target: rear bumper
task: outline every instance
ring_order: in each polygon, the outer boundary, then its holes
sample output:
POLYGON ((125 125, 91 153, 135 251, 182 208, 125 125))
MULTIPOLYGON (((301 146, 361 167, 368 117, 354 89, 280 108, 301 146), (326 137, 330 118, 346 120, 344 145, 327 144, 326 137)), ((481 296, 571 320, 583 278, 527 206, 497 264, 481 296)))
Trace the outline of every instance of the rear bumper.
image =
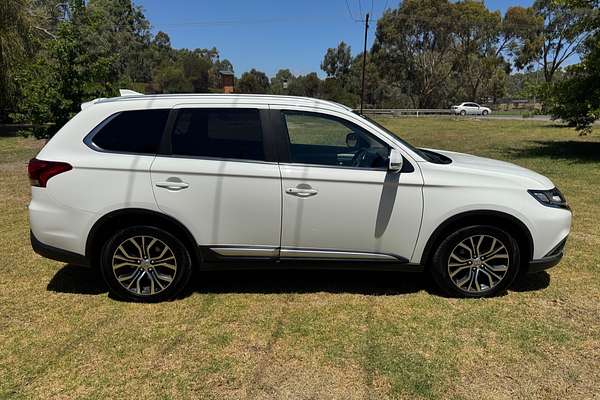
POLYGON ((63 262, 68 264, 84 266, 90 266, 89 260, 85 256, 51 246, 45 244, 39 241, 30 230, 30 239, 33 250, 38 254, 43 257, 57 261, 63 262))
POLYGON ((567 239, 565 238, 554 248, 544 257, 540 259, 533 260, 528 263, 527 273, 537 273, 555 266, 560 262, 564 255, 564 251, 567 239))

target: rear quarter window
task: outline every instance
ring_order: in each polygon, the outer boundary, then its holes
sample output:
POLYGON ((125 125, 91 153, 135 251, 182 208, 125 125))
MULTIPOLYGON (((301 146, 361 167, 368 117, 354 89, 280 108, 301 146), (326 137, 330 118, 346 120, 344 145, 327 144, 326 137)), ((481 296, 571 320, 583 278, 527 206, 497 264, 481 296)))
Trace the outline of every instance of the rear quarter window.
POLYGON ((166 109, 157 109, 155 110, 144 110, 124 111, 111 116, 96 128, 92 134, 91 143, 101 150, 117 152, 147 154, 157 154, 170 110, 166 109))

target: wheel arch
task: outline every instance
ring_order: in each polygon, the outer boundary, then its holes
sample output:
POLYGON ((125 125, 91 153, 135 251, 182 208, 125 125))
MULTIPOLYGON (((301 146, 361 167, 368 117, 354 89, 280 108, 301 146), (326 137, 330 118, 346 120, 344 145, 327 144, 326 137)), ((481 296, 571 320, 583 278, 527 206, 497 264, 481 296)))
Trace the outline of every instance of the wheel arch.
POLYGON ((100 253, 102 246, 109 236, 118 229, 133 225, 149 225, 158 227, 166 230, 180 239, 188 249, 193 262, 197 263, 202 261, 201 255, 197 243, 188 228, 178 220, 172 217, 162 213, 146 209, 134 208, 126 208, 113 211, 103 216, 95 222, 91 229, 86 241, 85 255, 92 266, 97 267, 100 253))
POLYGON ((505 230, 512 234, 519 246, 522 256, 521 262, 526 263, 532 259, 534 246, 533 238, 529 229, 522 221, 512 215, 500 211, 490 210, 474 210, 460 213, 450 217, 440 224, 429 237, 422 254, 420 264, 426 266, 429 262, 437 245, 446 235, 455 230, 465 226, 487 224, 496 226, 505 230))

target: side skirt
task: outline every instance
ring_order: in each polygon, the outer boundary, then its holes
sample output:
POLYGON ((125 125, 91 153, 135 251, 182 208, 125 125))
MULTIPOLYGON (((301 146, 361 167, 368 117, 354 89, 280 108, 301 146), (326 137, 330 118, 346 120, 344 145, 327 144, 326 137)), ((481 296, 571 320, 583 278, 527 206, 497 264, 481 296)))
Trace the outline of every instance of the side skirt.
POLYGON ((342 251, 337 250, 323 249, 277 248, 264 246, 200 246, 203 261, 200 267, 201 270, 249 270, 282 269, 359 270, 399 271, 410 272, 421 272, 425 269, 421 265, 410 263, 408 259, 392 254, 342 251))

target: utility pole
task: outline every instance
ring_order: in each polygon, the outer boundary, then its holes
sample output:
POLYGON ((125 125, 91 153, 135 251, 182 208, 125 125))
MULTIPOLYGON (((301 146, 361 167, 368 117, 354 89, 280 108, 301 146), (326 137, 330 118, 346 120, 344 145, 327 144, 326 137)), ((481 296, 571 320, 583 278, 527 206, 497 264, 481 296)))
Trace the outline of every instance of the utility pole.
POLYGON ((363 58, 362 75, 361 97, 360 108, 360 113, 362 116, 363 112, 364 97, 365 85, 365 78, 366 60, 367 52, 366 54, 367 44, 367 37, 369 25, 369 12, 368 14, 367 12, 365 21, 364 40, 363 58))

